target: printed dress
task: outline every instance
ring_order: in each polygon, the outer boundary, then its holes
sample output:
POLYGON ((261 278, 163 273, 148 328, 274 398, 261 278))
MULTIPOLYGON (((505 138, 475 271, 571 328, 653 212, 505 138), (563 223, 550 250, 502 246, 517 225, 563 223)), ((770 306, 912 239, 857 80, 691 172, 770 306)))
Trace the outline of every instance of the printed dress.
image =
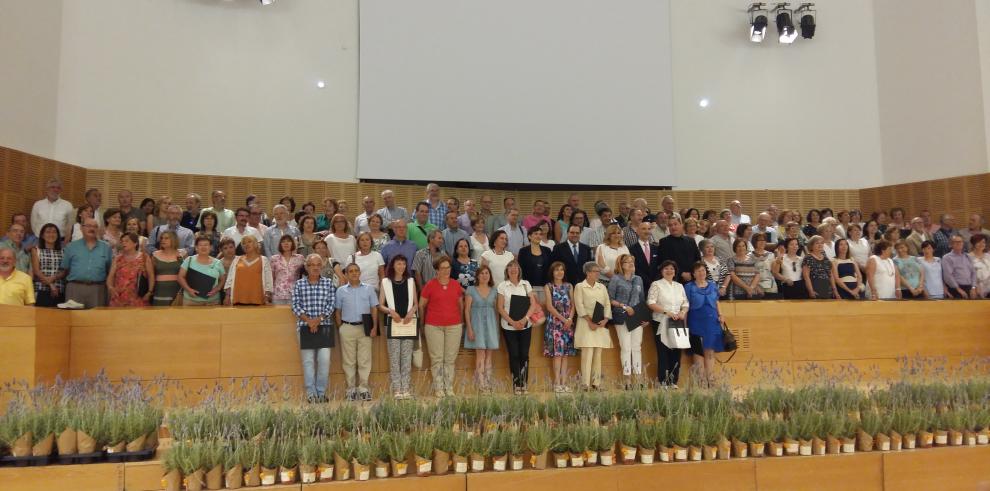
MULTIPOLYGON (((576 352, 574 345, 574 323, 569 329, 565 327, 563 322, 548 314, 544 336, 544 357, 574 356, 576 352)), ((566 282, 560 285, 549 284, 552 305, 563 317, 570 318, 573 314, 572 286, 566 282)))
POLYGON ((110 297, 109 304, 112 307, 139 307, 148 305, 144 298, 138 296, 138 287, 139 279, 145 268, 145 256, 140 253, 131 258, 127 258, 123 255, 117 256, 117 266, 114 277, 114 285, 116 292, 110 297))

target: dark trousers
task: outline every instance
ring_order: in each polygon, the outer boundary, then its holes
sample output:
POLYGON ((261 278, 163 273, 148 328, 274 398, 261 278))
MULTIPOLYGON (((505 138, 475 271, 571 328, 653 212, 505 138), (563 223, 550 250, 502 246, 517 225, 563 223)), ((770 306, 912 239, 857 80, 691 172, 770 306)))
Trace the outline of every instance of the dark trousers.
POLYGON ((803 281, 793 283, 793 285, 788 285, 785 283, 780 283, 779 288, 781 295, 784 299, 807 299, 808 297, 807 290, 803 281))
POLYGON ((64 289, 58 297, 53 297, 50 291, 41 291, 37 292, 35 305, 39 307, 56 307, 60 303, 64 302, 64 289))
POLYGON ((528 372, 529 352, 531 340, 531 327, 520 331, 502 329, 509 358, 510 370, 512 374, 514 387, 525 387, 528 382, 528 372))
POLYGON ((655 344, 658 357, 657 374, 657 380, 662 385, 672 385, 678 383, 680 367, 681 353, 682 349, 672 349, 663 344, 660 337, 656 332, 658 323, 652 322, 651 324, 654 335, 655 344))

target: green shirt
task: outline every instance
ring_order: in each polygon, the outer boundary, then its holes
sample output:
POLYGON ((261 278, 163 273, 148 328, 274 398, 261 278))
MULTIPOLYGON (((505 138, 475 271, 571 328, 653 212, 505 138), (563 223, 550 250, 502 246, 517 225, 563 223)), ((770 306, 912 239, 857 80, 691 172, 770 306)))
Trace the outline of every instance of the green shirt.
POLYGON ((426 225, 419 225, 419 222, 414 221, 408 224, 408 239, 415 243, 417 247, 417 250, 427 248, 428 243, 427 240, 428 235, 434 230, 437 230, 437 226, 431 223, 427 223, 426 225))

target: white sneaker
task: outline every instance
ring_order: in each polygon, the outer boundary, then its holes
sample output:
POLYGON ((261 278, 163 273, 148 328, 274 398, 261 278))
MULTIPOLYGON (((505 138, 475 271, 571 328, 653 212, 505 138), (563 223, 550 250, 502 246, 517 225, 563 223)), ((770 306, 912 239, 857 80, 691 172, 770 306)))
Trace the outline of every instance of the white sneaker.
POLYGON ((58 304, 57 307, 60 309, 81 309, 85 308, 85 305, 74 300, 71 299, 63 303, 58 304))

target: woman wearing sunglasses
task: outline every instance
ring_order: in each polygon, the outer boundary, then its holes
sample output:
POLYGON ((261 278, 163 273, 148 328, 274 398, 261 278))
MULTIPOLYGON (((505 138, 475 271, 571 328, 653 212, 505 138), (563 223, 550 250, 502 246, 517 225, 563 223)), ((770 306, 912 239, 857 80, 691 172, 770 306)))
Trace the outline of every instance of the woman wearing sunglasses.
POLYGON ((801 265, 803 258, 799 253, 800 247, 799 242, 797 238, 789 237, 783 243, 785 249, 785 253, 778 257, 772 268, 772 274, 778 281, 780 286, 779 290, 782 298, 787 299, 804 299, 808 298, 807 292, 803 282, 802 270, 801 265))

